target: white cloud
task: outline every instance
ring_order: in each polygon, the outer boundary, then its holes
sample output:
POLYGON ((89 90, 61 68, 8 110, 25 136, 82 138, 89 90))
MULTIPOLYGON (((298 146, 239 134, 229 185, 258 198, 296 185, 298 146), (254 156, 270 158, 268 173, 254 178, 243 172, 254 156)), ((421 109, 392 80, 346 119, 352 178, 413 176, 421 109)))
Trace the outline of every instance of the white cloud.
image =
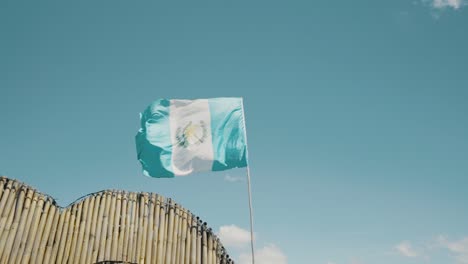
POLYGON ((441 247, 446 249, 452 253, 457 262, 457 263, 464 264, 468 264, 468 237, 465 237, 457 241, 450 241, 444 236, 439 236, 438 241, 438 242, 441 247))
POLYGON ((454 9, 457 9, 461 7, 463 3, 462 0, 433 0, 433 7, 436 8, 441 8, 450 7, 454 9))
POLYGON ((431 6, 436 9, 440 9, 449 8, 458 9, 462 7, 462 6, 466 4, 465 1, 467 0, 423 0, 423 2, 428 3, 430 3, 431 6))
POLYGON ((241 248, 249 244, 250 242, 250 232, 237 226, 233 225, 227 225, 225 226, 221 226, 218 233, 218 236, 222 242, 224 246, 231 247, 241 248))
MULTIPOLYGON (((249 244, 250 246, 250 232, 246 230, 235 225, 226 225, 220 227, 219 231, 217 234, 224 246, 229 247, 240 249, 241 254, 240 254, 236 263, 245 264, 251 264, 251 254, 249 244)), ((273 244, 268 244, 268 245, 255 250, 255 264, 287 264, 287 256, 283 253, 279 247, 273 244)), ((256 237, 254 234, 254 240, 256 237)))
POLYGON ((420 256, 420 252, 419 254, 414 248, 411 243, 407 241, 404 241, 395 246, 395 250, 401 255, 412 258, 420 256))
MULTIPOLYGON (((264 247, 257 250, 256 249, 255 256, 255 263, 260 264, 287 264, 287 259, 286 255, 282 252, 280 248, 273 244, 271 244, 264 247)), ((244 264, 251 264, 251 254, 249 253, 244 253, 239 256, 239 260, 235 263, 244 264)))
POLYGON ((228 174, 226 175, 225 175, 224 179, 229 182, 237 182, 244 181, 244 178, 243 177, 239 177, 231 176, 228 174))

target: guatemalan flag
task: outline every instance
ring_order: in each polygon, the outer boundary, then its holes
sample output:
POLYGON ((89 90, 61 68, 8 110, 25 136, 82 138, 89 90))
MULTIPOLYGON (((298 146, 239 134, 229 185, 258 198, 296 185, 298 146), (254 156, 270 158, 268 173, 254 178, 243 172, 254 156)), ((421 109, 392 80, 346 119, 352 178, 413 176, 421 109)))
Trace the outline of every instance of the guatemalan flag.
POLYGON ((152 177, 165 177, 184 176, 194 172, 213 171, 218 171, 247 166, 247 151, 245 127, 242 98, 214 98, 210 99, 184 100, 172 100, 162 99, 154 101, 141 115, 141 127, 136 136, 137 157, 143 168, 143 174, 152 177))

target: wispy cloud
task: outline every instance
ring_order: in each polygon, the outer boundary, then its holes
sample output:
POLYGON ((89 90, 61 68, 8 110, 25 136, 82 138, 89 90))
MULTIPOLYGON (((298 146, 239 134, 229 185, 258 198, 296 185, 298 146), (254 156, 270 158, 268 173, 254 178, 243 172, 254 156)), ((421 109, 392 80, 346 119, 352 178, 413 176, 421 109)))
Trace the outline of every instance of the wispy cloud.
MULTIPOLYGON (((251 264, 251 254, 250 249, 248 246, 250 243, 250 232, 247 230, 242 228, 235 225, 226 225, 219 228, 218 236, 225 247, 230 247, 240 249, 241 254, 240 254, 236 263, 245 264, 251 264)), ((255 249, 255 262, 259 264, 287 264, 287 257, 277 245, 273 244, 269 244, 263 247, 255 249)))
POLYGON ((466 0, 422 0, 422 2, 426 4, 430 4, 433 8, 438 9, 443 9, 447 8, 458 9, 466 5, 466 0))
POLYGON ((416 251, 416 250, 412 245, 411 243, 407 241, 402 241, 404 242, 401 242, 395 246, 395 250, 401 255, 411 258, 418 257, 420 256, 420 253, 416 251))
POLYGON ((244 178, 243 177, 231 176, 228 174, 226 174, 224 178, 226 181, 231 182, 237 182, 244 181, 244 178))
POLYGON ((420 247, 415 247, 412 243, 408 241, 403 241, 398 244, 393 248, 401 255, 410 258, 422 258, 426 260, 429 260, 432 254, 436 254, 437 251, 444 250, 447 258, 453 258, 457 264, 468 264, 468 236, 462 238, 458 240, 451 240, 446 236, 441 235, 436 238, 430 241, 426 241, 425 245, 420 247))
POLYGON ((468 237, 465 237, 459 240, 454 241, 450 241, 447 237, 443 236, 439 236, 437 240, 438 244, 443 248, 447 249, 453 255, 457 262, 457 263, 464 264, 468 264, 468 237))
POLYGON ((463 5, 463 1, 461 0, 433 0, 433 2, 432 4, 434 8, 444 8, 449 7, 454 9, 458 9, 463 5))
MULTIPOLYGON (((287 259, 286 255, 282 252, 280 248, 273 244, 271 244, 256 250, 255 255, 255 263, 262 264, 287 264, 287 259)), ((242 264, 251 264, 251 254, 249 253, 244 253, 240 255, 237 263, 242 264)))
POLYGON ((250 232, 235 225, 224 225, 226 226, 221 226, 218 233, 218 236, 224 245, 230 247, 242 248, 250 243, 250 232))

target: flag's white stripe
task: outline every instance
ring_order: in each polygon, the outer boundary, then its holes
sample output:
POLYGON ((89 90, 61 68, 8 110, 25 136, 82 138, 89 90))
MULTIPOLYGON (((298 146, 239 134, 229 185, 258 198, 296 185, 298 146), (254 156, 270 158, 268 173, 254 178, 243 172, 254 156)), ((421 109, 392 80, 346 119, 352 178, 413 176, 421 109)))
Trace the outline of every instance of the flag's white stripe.
POLYGON ((175 176, 182 176, 199 171, 211 171, 213 164, 213 149, 211 131, 211 118, 208 100, 204 99, 198 100, 170 100, 170 106, 169 115, 172 149, 172 169, 175 176))

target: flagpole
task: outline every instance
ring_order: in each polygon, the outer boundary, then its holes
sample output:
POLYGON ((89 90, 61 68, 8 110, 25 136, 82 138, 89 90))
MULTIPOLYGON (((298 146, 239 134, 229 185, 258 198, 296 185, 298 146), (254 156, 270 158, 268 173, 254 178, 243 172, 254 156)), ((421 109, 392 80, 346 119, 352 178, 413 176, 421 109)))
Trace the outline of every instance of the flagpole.
MULTIPOLYGON (((254 241, 253 220, 253 214, 252 203, 251 186, 250 173, 250 169, 249 165, 247 164, 246 171, 247 169, 247 175, 248 195, 249 203, 250 223, 250 228, 251 244, 252 260, 252 264, 255 264, 254 245, 254 241)), ((241 101, 243 119, 244 131, 244 135, 246 146, 246 157, 247 163, 248 163, 248 152, 247 135, 246 131, 245 114, 243 101, 243 97, 241 101)))
POLYGON ((253 225, 253 221, 252 204, 251 193, 250 174, 250 170, 248 165, 247 168, 247 177, 248 187, 249 201, 250 219, 251 238, 251 242, 252 260, 252 264, 255 264, 254 249, 254 244, 253 225))

